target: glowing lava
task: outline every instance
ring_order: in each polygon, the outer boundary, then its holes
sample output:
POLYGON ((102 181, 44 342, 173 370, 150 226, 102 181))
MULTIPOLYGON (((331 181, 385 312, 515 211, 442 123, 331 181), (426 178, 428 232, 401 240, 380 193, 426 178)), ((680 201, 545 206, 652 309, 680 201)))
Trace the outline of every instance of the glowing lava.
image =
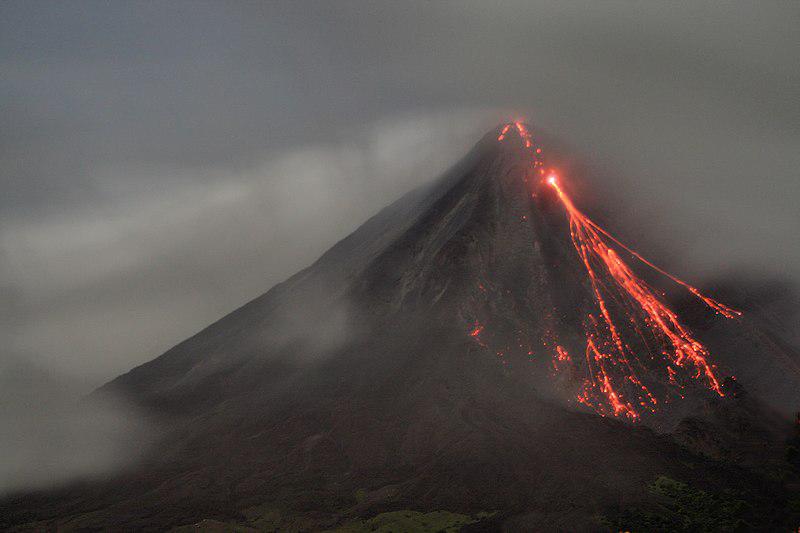
MULTIPOLYGON (((497 140, 503 142, 511 131, 516 131, 530 156, 534 170, 544 177, 544 183, 554 189, 568 216, 571 240, 586 273, 593 296, 595 309, 584 318, 585 352, 585 368, 582 389, 576 400, 603 415, 623 416, 633 421, 640 418, 642 410, 654 411, 659 402, 651 387, 666 391, 668 387, 682 387, 683 378, 694 378, 719 395, 724 396, 714 365, 709 361, 709 350, 680 322, 678 317, 645 281, 639 278, 611 246, 617 246, 645 265, 687 290, 719 315, 731 319, 742 313, 704 295, 696 288, 657 266, 621 242, 582 213, 563 190, 555 173, 546 173, 541 156, 542 148, 537 146, 528 127, 520 122, 505 124, 497 140), (643 354, 652 362, 645 365, 643 354)), ((551 364, 558 372, 568 366, 578 368, 564 347, 556 343, 551 364)), ((484 329, 481 325, 470 334, 475 338, 484 329)), ((545 347, 553 343, 543 340, 545 347)))
POLYGON ((526 148, 532 148, 532 138, 526 127, 520 122, 515 122, 514 124, 521 138, 524 140, 526 148))
POLYGON ((498 141, 503 141, 507 133, 511 127, 511 124, 506 124, 503 128, 499 136, 498 137, 498 141))
POLYGON ((702 294, 694 287, 659 268, 609 234, 578 210, 559 184, 556 174, 549 174, 545 182, 555 190, 568 215, 571 239, 586 271, 597 308, 596 314, 588 314, 586 321, 586 361, 588 373, 579 401, 596 409, 599 413, 604 414, 610 406, 615 416, 623 415, 634 420, 640 416, 633 404, 650 409, 658 402, 637 375, 639 369, 644 370, 630 345, 624 340, 625 332, 633 331, 650 352, 651 359, 661 357, 664 362, 666 381, 675 382, 676 368, 691 369, 693 377, 701 380, 712 390, 723 397, 719 379, 709 359, 708 349, 681 324, 675 312, 671 310, 643 280, 636 276, 609 244, 616 244, 637 259, 685 288, 717 313, 730 319, 742 314, 702 294))

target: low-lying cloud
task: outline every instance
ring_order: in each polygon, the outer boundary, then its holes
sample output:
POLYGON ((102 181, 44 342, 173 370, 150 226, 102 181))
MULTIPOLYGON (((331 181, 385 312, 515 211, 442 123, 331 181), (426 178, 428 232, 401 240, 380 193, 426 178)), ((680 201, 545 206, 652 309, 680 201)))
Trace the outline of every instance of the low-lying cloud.
MULTIPOLYGON (((14 349, 38 354, 47 365, 94 385, 149 359, 314 261, 322 252, 396 197, 442 172, 471 146, 486 126, 487 113, 469 111, 419 116, 365 126, 349 139, 298 148, 237 173, 213 168, 201 185, 173 185, 181 176, 170 176, 169 186, 151 194, 136 194, 109 205, 36 220, 4 225, 0 230, 0 247, 6 256, 5 282, 20 295, 16 310, 24 319, 13 330, 14 349)), ((106 176, 107 184, 125 177, 106 176)))
POLYGON ((0 495, 16 491, 50 488, 70 482, 109 474, 135 462, 147 447, 150 430, 148 424, 131 409, 108 399, 81 399, 83 387, 68 378, 37 366, 29 358, 6 356, 0 363, 0 489, 0 495))

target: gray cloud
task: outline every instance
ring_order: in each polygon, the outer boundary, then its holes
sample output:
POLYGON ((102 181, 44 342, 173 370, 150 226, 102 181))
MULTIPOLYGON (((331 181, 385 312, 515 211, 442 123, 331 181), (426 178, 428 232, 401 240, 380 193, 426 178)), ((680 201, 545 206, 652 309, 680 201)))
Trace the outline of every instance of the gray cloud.
POLYGON ((40 366, 29 357, 5 354, 0 364, 0 439, 0 495, 8 492, 44 488, 74 480, 101 476, 135 461, 148 444, 150 426, 130 409, 111 400, 78 401, 83 389, 80 384, 40 366))
POLYGON ((0 269, 0 330, 10 351, 29 354, 88 389, 152 357, 301 268, 389 201, 446 168, 487 128, 507 116, 522 116, 566 142, 586 168, 583 200, 634 224, 614 228, 630 243, 653 242, 663 247, 650 251, 691 280, 739 269, 799 281, 800 138, 798 8, 794 3, 604 2, 338 2, 198 3, 5 2, 0 7, 0 91, 5 117, 0 130, 0 269))
MULTIPOLYGON (((430 114, 355 128, 350 139, 297 147, 253 165, 248 169, 210 168, 200 182, 165 170, 166 182, 155 195, 133 191, 105 204, 43 216, 37 220, 12 220, 0 229, 0 246, 5 256, 4 281, 19 294, 12 347, 17 350, 40 354, 51 366, 93 385, 148 359, 313 261, 323 250, 409 188, 422 183, 443 170, 470 147, 494 113, 473 112, 430 114)), ((105 186, 119 191, 138 169, 121 169, 102 177, 105 186)))

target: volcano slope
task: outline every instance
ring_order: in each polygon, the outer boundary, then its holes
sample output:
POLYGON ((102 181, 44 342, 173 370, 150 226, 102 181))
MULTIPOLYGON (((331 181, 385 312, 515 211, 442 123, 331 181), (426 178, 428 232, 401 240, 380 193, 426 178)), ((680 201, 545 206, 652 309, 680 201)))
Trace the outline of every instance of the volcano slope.
MULTIPOLYGON (((465 530, 733 529, 776 530, 797 525, 797 436, 788 413, 800 403, 795 353, 765 334, 746 336, 747 314, 725 319, 696 298, 682 299, 676 314, 686 315, 694 339, 709 337, 707 358, 718 389, 695 363, 672 363, 667 349, 647 347, 648 334, 636 331, 637 314, 620 327, 620 336, 640 337, 642 344, 625 340, 629 367, 610 355, 592 359, 586 327, 594 321, 596 336, 610 333, 600 325, 596 292, 572 235, 563 203, 546 181, 546 166, 528 126, 509 124, 487 134, 459 164, 431 185, 412 192, 386 208, 304 270, 160 356, 103 386, 95 395, 122 395, 160 423, 164 431, 142 461, 111 479, 88 481, 44 493, 13 495, 0 504, 1 526, 20 528, 159 530, 190 524, 285 531, 369 527, 363 520, 392 511, 446 511, 465 515, 465 530), (651 392, 657 403, 649 401, 639 385, 651 392)), ((590 260, 603 291, 615 283, 596 258, 590 260)), ((638 310, 616 298, 608 303, 608 313, 632 313, 638 310)))

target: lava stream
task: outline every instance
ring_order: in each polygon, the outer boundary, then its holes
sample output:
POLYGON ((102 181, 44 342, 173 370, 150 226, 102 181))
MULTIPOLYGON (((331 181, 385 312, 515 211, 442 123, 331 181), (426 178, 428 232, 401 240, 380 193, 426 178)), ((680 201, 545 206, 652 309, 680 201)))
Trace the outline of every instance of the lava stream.
POLYGON ((658 402, 637 375, 636 367, 641 366, 630 346, 623 338, 623 328, 631 323, 643 342, 647 343, 645 337, 651 338, 660 349, 659 355, 666 359, 666 375, 669 381, 674 381, 675 371, 672 367, 693 369, 693 377, 700 379, 717 394, 724 395, 713 365, 709 361, 709 351, 679 320, 675 312, 670 309, 643 280, 636 276, 609 244, 616 244, 650 267, 683 287, 720 315, 732 318, 742 313, 701 294, 699 290, 653 264, 612 236, 578 210, 559 184, 555 175, 551 174, 546 181, 556 192, 568 215, 571 239, 587 273, 598 311, 597 316, 587 316, 587 339, 586 358, 589 375, 586 380, 583 394, 578 398, 582 403, 592 406, 602 414, 604 404, 610 405, 615 415, 623 414, 633 420, 639 416, 630 400, 635 400, 640 406, 650 407, 658 402), (622 380, 631 398, 625 401, 612 376, 622 380))
MULTIPOLYGON (((640 418, 640 410, 654 411, 659 399, 644 382, 661 388, 681 386, 679 370, 700 381, 720 396, 724 396, 715 368, 709 361, 709 351, 679 320, 677 314, 666 305, 646 282, 638 278, 611 246, 615 245, 642 263, 684 288, 718 314, 730 319, 740 316, 741 312, 705 296, 696 288, 657 266, 621 242, 578 210, 559 184, 555 174, 550 173, 545 182, 555 190, 568 215, 572 243, 587 274, 597 309, 584 319, 586 374, 578 401, 602 415, 625 416, 634 421, 640 418), (645 364, 640 352, 645 352, 655 364, 645 364)), ((519 121, 504 125, 497 140, 503 142, 512 131, 516 132, 530 155, 534 170, 545 176, 542 148, 536 145, 528 127, 519 121)), ((562 345, 556 345, 552 363, 556 372, 574 363, 562 345)), ((478 338, 484 327, 476 325, 470 335, 485 346, 478 338)))

